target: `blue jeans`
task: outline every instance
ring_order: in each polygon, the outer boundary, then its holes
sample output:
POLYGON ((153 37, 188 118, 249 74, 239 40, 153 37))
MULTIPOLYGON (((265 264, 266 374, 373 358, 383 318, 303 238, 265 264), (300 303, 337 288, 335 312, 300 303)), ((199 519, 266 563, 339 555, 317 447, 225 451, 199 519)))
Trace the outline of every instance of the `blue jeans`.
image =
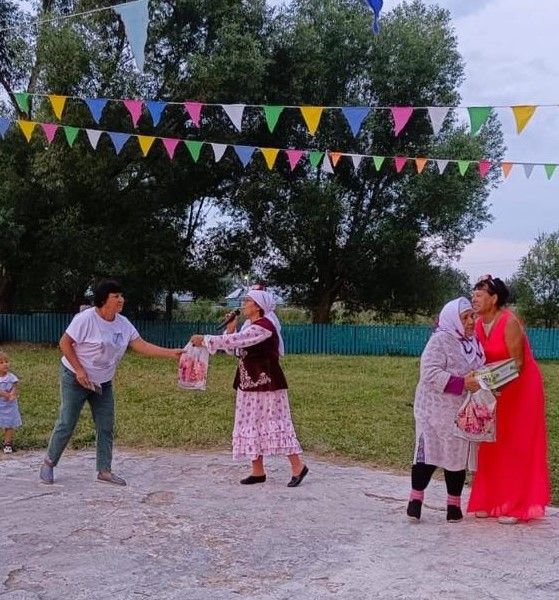
POLYGON ((96 454, 98 471, 110 471, 112 462, 112 452, 114 432, 114 399, 111 381, 102 384, 102 393, 98 394, 80 385, 77 380, 75 374, 63 365, 60 366, 60 394, 61 400, 59 416, 52 432, 47 451, 47 456, 53 465, 57 464, 74 431, 85 402, 89 403, 96 430, 96 454))

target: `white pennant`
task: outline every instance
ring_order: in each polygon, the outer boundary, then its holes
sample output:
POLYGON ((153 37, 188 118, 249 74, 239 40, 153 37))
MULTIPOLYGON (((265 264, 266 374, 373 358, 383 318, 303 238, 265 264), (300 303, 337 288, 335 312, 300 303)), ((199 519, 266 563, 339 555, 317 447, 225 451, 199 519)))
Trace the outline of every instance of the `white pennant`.
POLYGON ((351 157, 355 171, 357 171, 358 170, 364 155, 360 155, 352 154, 351 157))
POLYGON ((523 164, 523 166, 526 178, 530 178, 531 175, 534 167, 534 164, 523 164))
POLYGON ((451 107, 428 107, 428 112, 434 134, 437 135, 440 131, 442 127, 444 121, 451 107))
POLYGON ((435 161, 436 163, 440 174, 443 174, 448 164, 449 160, 445 159, 438 159, 435 161))
POLYGON ((322 169, 321 169, 324 173, 333 174, 334 172, 328 153, 325 153, 322 164, 322 169))
POLYGON ((223 156, 227 148, 227 145, 225 144, 212 143, 211 145, 214 153, 214 157, 216 162, 219 162, 223 156))
POLYGON ((96 149, 99 139, 102 133, 102 131, 87 129, 86 128, 86 133, 90 143, 94 150, 95 149, 96 149))
POLYGON ((241 131, 241 127, 245 104, 223 104, 222 107, 232 122, 239 132, 241 131))

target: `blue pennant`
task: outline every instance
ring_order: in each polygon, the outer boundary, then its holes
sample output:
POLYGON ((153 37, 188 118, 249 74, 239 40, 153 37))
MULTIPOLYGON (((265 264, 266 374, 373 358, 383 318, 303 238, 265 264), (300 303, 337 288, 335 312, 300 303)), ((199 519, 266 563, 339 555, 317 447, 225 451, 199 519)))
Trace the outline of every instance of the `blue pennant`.
POLYGON ((5 135, 11 124, 12 123, 10 119, 5 117, 0 117, 0 135, 3 139, 5 135))
POLYGON ((367 107, 343 107, 342 111, 350 126, 353 135, 356 137, 364 120, 368 115, 371 109, 367 107))
POLYGON ((132 135, 126 133, 112 132, 107 132, 111 139, 115 148, 117 156, 119 154, 125 144, 132 135))
POLYGON ((252 146, 234 145, 235 152, 236 152, 244 167, 246 167, 250 161, 254 152, 256 148, 252 146))
POLYGON ((379 34, 380 30, 379 20, 380 16, 380 12, 383 6, 383 0, 367 0, 370 7, 374 14, 374 18, 372 26, 373 33, 379 34))
POLYGON ((156 126, 159 124, 162 114, 166 107, 167 103, 163 101, 146 101, 145 105, 150 113, 151 117, 152 117, 153 125, 156 126))
POLYGON ((102 114, 106 104, 107 104, 108 100, 104 98, 96 98, 92 99, 86 99, 84 100, 88 107, 91 113, 93 118, 98 125, 101 119, 102 114))

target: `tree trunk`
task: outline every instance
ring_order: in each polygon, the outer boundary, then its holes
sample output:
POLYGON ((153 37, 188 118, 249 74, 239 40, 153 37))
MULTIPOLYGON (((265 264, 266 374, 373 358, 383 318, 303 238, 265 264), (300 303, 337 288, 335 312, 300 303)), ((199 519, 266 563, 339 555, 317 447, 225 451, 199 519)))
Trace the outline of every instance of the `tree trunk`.
POLYGON ((332 306, 335 300, 336 293, 333 289, 324 293, 320 298, 318 304, 313 308, 312 315, 312 323, 323 323, 325 324, 330 322, 332 306))
POLYGON ((165 297, 165 320, 170 321, 171 321, 172 317, 173 303, 173 293, 172 291, 168 291, 165 297))

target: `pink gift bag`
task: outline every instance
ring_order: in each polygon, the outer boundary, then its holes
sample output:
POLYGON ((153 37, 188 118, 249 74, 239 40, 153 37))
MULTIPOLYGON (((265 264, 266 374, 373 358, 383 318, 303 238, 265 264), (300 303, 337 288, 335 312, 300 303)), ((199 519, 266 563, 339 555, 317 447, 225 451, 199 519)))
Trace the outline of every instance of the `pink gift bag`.
POLYGON ((209 351, 204 347, 195 347, 188 343, 180 357, 178 372, 178 386, 183 389, 205 390, 209 358, 209 351))
POLYGON ((490 390, 481 389, 474 393, 468 393, 464 402, 460 408, 456 417, 454 435, 473 442, 486 442, 495 441, 496 430, 495 423, 496 400, 490 390))

